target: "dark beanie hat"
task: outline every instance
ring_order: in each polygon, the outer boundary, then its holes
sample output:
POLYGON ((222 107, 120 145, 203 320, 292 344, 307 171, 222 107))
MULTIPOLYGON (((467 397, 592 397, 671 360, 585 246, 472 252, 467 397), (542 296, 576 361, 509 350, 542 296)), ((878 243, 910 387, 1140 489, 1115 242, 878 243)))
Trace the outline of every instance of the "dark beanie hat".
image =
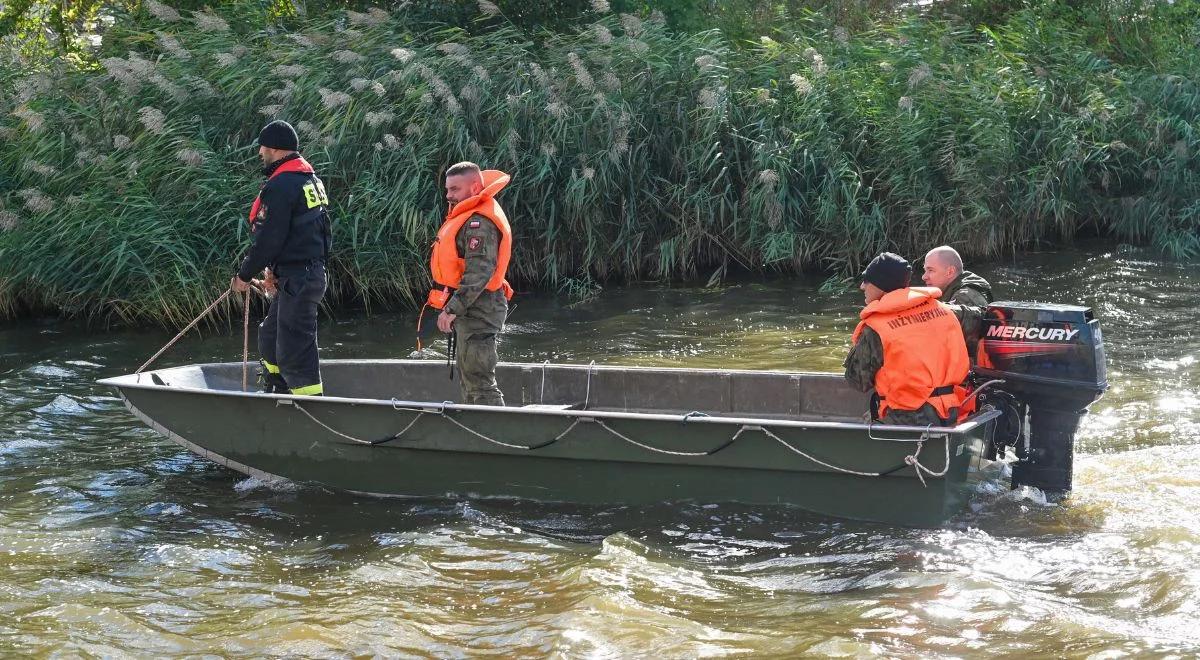
POLYGON ((911 265, 902 257, 894 253, 884 252, 873 259, 862 273, 861 280, 872 284, 887 292, 909 287, 911 276, 911 265))
POLYGON ((287 121, 277 120, 271 122, 261 129, 258 139, 258 144, 265 147, 282 150, 297 151, 299 147, 297 132, 287 121))

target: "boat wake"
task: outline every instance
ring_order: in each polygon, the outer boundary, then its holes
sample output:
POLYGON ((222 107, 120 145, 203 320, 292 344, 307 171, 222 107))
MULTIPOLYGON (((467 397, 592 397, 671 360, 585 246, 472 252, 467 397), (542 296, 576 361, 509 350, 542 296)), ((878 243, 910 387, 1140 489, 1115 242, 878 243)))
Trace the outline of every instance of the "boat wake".
POLYGON ((233 489, 239 493, 246 493, 258 490, 263 490, 272 492, 291 493, 301 490, 302 486, 292 481, 284 479, 262 479, 252 476, 244 479, 234 484, 233 489))

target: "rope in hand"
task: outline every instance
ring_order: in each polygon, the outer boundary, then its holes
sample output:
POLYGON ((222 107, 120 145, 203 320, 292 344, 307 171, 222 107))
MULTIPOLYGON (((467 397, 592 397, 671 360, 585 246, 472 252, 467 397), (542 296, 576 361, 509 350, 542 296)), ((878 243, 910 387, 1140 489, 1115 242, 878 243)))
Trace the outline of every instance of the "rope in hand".
POLYGON ((243 354, 242 377, 242 392, 248 391, 248 347, 249 325, 250 299, 250 290, 248 289, 244 292, 243 307, 243 327, 244 334, 243 339, 243 354))
POLYGON ((182 330, 139 368, 135 372, 135 374, 140 374, 151 364, 177 342, 190 330, 221 303, 232 294, 232 289, 228 289, 194 319, 182 330))
MULTIPOLYGON (((189 331, 233 293, 232 289, 227 289, 173 338, 168 342, 133 373, 140 374, 175 344, 189 331)), ((243 372, 242 387, 243 391, 247 391, 248 383, 248 348, 249 326, 250 291, 246 290, 243 300, 243 372)), ((256 286, 250 287, 266 297, 266 292, 256 286)))

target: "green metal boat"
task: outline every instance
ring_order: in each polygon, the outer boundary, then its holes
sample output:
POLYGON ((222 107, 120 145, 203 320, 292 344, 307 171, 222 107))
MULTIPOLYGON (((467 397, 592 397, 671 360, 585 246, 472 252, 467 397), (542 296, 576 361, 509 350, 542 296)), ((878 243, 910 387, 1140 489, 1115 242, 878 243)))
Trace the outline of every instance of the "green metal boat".
POLYGON ((734 502, 755 505, 791 505, 824 515, 914 526, 936 526, 963 509, 973 488, 970 476, 989 446, 1002 413, 988 408, 947 429, 866 424, 867 396, 849 389, 838 374, 502 363, 496 373, 508 405, 499 407, 454 404, 459 389, 442 362, 423 360, 335 360, 322 362, 326 396, 316 398, 242 392, 242 363, 195 365, 105 379, 101 383, 115 387, 128 408, 149 426, 201 456, 251 476, 318 484, 359 494, 400 497, 511 498, 591 504, 633 504, 667 501, 734 502))

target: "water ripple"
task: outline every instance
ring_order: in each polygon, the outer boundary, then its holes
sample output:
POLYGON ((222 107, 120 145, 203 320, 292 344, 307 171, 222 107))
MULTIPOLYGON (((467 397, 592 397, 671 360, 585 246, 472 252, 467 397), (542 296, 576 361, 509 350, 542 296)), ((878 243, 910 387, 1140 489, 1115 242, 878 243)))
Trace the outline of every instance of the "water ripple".
MULTIPOLYGON (((793 509, 663 503, 645 507, 573 507, 514 501, 366 500, 311 487, 250 480, 189 454, 140 425, 94 379, 126 370, 172 333, 141 331, 92 335, 72 326, 37 321, 0 330, 0 563, 0 653, 17 656, 350 656, 523 657, 874 656, 1191 656, 1200 649, 1200 338, 1194 329, 1200 274, 1195 265, 1166 263, 1137 250, 1103 248, 1057 255, 1031 255, 1014 264, 979 265, 1005 297, 1091 304, 1105 328, 1112 388, 1084 420, 1077 445, 1075 491, 1065 502, 1050 502, 1037 490, 1008 491, 1006 465, 983 464, 971 507, 942 530, 914 530, 825 519, 793 509)), ((531 297, 515 309, 501 354, 513 360, 837 370, 856 319, 857 294, 818 294, 817 282, 734 282, 710 289, 643 287, 607 290, 590 305, 565 307, 560 300, 531 297)), ((393 356, 412 345, 410 315, 384 314, 323 327, 327 357, 393 356)), ((164 359, 169 363, 221 361, 240 352, 240 338, 231 333, 189 338, 164 359)))

